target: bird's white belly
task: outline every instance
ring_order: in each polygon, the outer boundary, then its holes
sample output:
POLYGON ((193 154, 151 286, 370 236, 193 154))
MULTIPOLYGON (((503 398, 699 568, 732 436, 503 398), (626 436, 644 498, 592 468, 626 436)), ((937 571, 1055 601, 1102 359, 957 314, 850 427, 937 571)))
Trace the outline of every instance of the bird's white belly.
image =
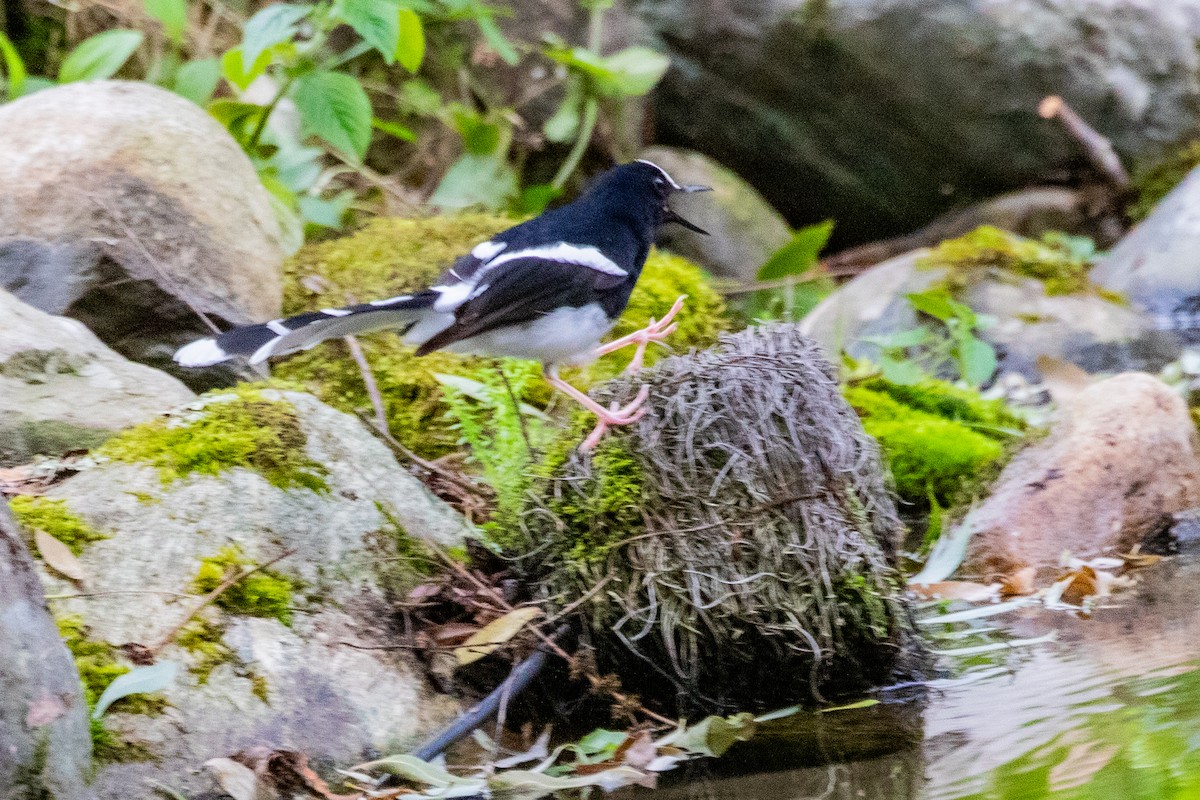
POLYGON ((591 353, 599 344, 600 340, 613 324, 598 303, 576 308, 564 307, 529 322, 488 331, 448 347, 449 351, 464 354, 513 357, 540 361, 544 363, 572 364, 587 361, 591 353))

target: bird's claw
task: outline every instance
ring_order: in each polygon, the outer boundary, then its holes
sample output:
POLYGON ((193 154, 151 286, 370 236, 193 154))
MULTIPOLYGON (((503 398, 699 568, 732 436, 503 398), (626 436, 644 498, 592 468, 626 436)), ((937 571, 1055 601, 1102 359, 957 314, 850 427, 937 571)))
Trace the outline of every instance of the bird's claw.
POLYGON ((642 368, 646 349, 651 342, 662 342, 677 330, 678 325, 673 321, 675 317, 683 308, 686 296, 680 296, 661 320, 650 319, 649 323, 645 328, 627 335, 601 348, 599 353, 604 354, 610 353, 630 345, 636 345, 636 352, 624 372, 635 375, 642 368))
POLYGON ((621 408, 615 401, 602 413, 597 413, 597 422, 592 431, 579 447, 581 451, 588 452, 595 448, 610 427, 632 424, 642 418, 649 411, 644 405, 649 396, 649 386, 643 385, 635 399, 621 408))

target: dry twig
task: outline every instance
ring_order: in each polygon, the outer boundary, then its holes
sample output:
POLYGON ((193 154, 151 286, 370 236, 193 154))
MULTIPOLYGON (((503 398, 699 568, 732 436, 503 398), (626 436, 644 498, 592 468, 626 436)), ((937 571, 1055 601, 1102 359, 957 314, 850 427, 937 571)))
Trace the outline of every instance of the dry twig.
POLYGON ((1068 133, 1080 143, 1089 160, 1118 191, 1124 191, 1130 186, 1130 178, 1110 140, 1101 134, 1068 105, 1061 97, 1052 95, 1043 99, 1039 105, 1038 112, 1041 117, 1048 120, 1057 119, 1061 122, 1068 133))

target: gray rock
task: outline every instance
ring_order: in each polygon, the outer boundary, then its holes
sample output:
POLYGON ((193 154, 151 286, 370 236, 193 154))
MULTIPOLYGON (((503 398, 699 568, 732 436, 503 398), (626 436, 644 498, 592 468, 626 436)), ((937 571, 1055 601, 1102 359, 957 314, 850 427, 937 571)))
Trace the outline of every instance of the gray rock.
POLYGON ((4 142, 0 179, 6 197, 0 207, 0 285, 41 310, 80 319, 116 350, 133 359, 167 367, 175 346, 208 331, 189 305, 227 323, 248 323, 278 316, 282 296, 280 267, 285 251, 271 201, 248 159, 221 125, 200 107, 170 92, 142 82, 101 81, 66 85, 36 93, 0 107, 0 141, 4 142))
MULTIPOLYGON (((153 752, 154 762, 107 765, 99 773, 95 787, 102 798, 127 798, 152 778, 187 794, 211 788, 210 777, 195 774, 205 760, 255 746, 296 748, 321 763, 348 766, 372 752, 395 752, 409 746, 457 712, 457 703, 433 694, 406 651, 382 649, 397 634, 391 627, 393 593, 407 591, 406 537, 423 538, 445 545, 461 544, 470 526, 396 463, 390 452, 356 420, 305 394, 264 390, 264 399, 284 399, 297 410, 309 457, 327 467, 328 492, 277 488, 256 472, 237 467, 214 476, 194 474, 165 485, 156 467, 124 463, 99 463, 54 488, 50 494, 110 538, 88 546, 81 558, 92 592, 127 592, 57 602, 56 612, 83 616, 92 637, 116 645, 133 642, 154 646, 196 603, 158 592, 187 592, 204 558, 234 544, 259 565, 290 549, 295 551, 271 568, 297 582, 292 623, 236 615, 210 606, 206 619, 224 629, 220 639, 234 657, 214 668, 205 682, 186 668, 165 695, 170 706, 159 716, 111 713, 110 727, 153 752)), ((172 644, 161 656, 193 669, 201 656, 172 644)), ((218 394, 177 411, 180 420, 203 412, 203 404, 230 401, 218 394)), ((46 572, 50 592, 70 593, 70 587, 46 572)))
POLYGON ((786 221, 756 190, 734 173, 699 153, 676 148, 650 147, 640 155, 664 168, 677 180, 684 183, 706 185, 713 188, 713 192, 694 195, 681 195, 672 199, 672 207, 686 219, 706 230, 709 235, 698 234, 678 226, 666 226, 660 241, 666 248, 699 263, 718 276, 744 281, 754 281, 758 270, 771 255, 790 240, 791 233, 786 221))
POLYGON ((1122 294, 1154 317, 1156 326, 1164 329, 1191 330, 1193 340, 1200 325, 1200 169, 1195 169, 1156 206, 1150 215, 1124 237, 1092 271, 1092 279, 1100 285, 1122 294))
POLYGON ((0 500, 0 687, 0 800, 24 800, 49 796, 61 800, 81 800, 92 795, 85 785, 91 769, 91 743, 86 705, 76 668, 46 608, 43 589, 20 532, 5 503, 0 500))
POLYGON ((143 421, 195 396, 182 383, 167 374, 129 361, 106 346, 79 321, 47 314, 0 290, 0 397, 0 467, 26 463, 36 455, 61 455, 70 450, 93 448, 116 431, 143 421))
MULTIPOLYGON (((991 316, 993 325, 977 333, 997 347, 1001 371, 1016 371, 1031 379, 1041 378, 1035 362, 1042 356, 1068 361, 1090 372, 1113 372, 1131 369, 1157 369, 1177 356, 1180 347, 1174 337, 1160 335, 1134 310, 1094 294, 1047 296, 1041 281, 997 270, 975 270, 959 298, 978 313, 991 316)), ((946 268, 923 268, 919 264, 928 251, 918 250, 872 267, 839 288, 816 307, 801 323, 803 332, 817 340, 832 359, 842 350, 857 358, 878 359, 879 347, 863 339, 913 329, 919 321, 904 295, 924 291, 947 279, 946 268)))
POLYGON ((911 231, 946 210, 1008 190, 1040 182, 1079 158, 1079 148, 1056 124, 1037 117, 1037 104, 1046 95, 1059 94, 1106 135, 1126 159, 1140 160, 1193 133, 1200 121, 1200 57, 1195 46, 1200 29, 1200 3, 1195 0, 1007 0, 764 0, 752 3, 739 0, 634 0, 632 7, 672 57, 673 67, 655 97, 659 141, 703 151, 749 180, 794 224, 831 217, 839 222, 839 241, 864 241, 911 231))

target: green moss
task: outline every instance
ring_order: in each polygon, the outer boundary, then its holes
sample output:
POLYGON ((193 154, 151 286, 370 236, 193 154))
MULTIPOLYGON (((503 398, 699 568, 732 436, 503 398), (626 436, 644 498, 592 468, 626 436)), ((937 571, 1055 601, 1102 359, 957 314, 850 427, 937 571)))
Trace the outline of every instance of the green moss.
MULTIPOLYGON (((514 224, 511 218, 484 213, 414 219, 376 219, 351 236, 302 248, 285 266, 285 312, 292 313, 406 293, 426 286, 457 258, 477 243, 514 224)), ((458 448, 458 436, 449 419, 436 373, 461 374, 479 380, 481 371, 494 369, 495 362, 438 352, 418 359, 394 332, 363 337, 361 343, 381 392, 392 433, 421 456, 438 457, 458 448)), ((714 343, 717 332, 730 326, 722 301, 699 268, 680 257, 652 252, 627 310, 613 331, 614 337, 643 327, 651 316, 661 317, 681 293, 690 298, 669 343, 677 352, 714 343)), ((279 362, 275 374, 294 381, 338 409, 351 412, 371 408, 359 368, 338 340, 279 362)), ((630 350, 604 359, 586 371, 569 371, 566 376, 583 386, 617 373, 627 363, 630 350)), ((543 406, 552 394, 541 378, 530 382, 521 400, 543 406)), ((653 347, 647 353, 650 364, 662 355, 663 348, 653 347)))
POLYGON ((251 673, 249 677, 251 681, 251 690, 254 695, 265 704, 269 704, 269 684, 265 676, 258 673, 251 673))
POLYGON ((1010 410, 1002 401, 984 399, 977 391, 938 380, 927 380, 914 384, 896 384, 878 377, 857 384, 862 388, 884 393, 903 405, 934 414, 945 419, 963 423, 986 436, 1003 440, 1027 427, 1025 421, 1010 410))
MULTIPOLYGON (((80 678, 87 707, 91 710, 106 687, 119 676, 130 671, 129 667, 119 663, 116 657, 117 649, 105 642, 95 641, 87 638, 88 628, 78 616, 64 616, 56 620, 60 635, 73 658, 80 678)), ((154 756, 144 746, 120 739, 105 727, 103 719, 89 719, 94 759, 99 763, 106 763, 145 760, 154 756)), ((159 693, 129 695, 114 702, 109 710, 135 714, 160 714, 166 707, 166 698, 159 693)))
POLYGON ((1132 179, 1134 198, 1127 210, 1128 216, 1135 222, 1144 219, 1163 198, 1183 180, 1190 171, 1200 164, 1200 139, 1187 142, 1173 150, 1157 161, 1142 166, 1135 170, 1132 179))
MULTIPOLYGON (((287 577, 270 570, 259 570, 233 585, 215 600, 215 604, 231 613, 277 619, 286 625, 290 625, 295 583, 287 577)), ((223 548, 214 555, 201 560, 201 565, 192 583, 192 590, 203 595, 214 590, 232 575, 246 567, 253 567, 255 562, 245 556, 237 545, 231 545, 223 548)))
POLYGON ((1005 444, 996 436, 1003 437, 1008 416, 985 405, 975 404, 941 391, 911 392, 912 404, 896 398, 893 393, 905 396, 904 387, 888 386, 887 391, 851 385, 843 393, 860 417, 866 432, 878 440, 894 479, 897 493, 909 504, 922 508, 932 496, 942 506, 950 505, 968 489, 996 473, 1006 454, 1005 444))
POLYGON ((392 597, 403 597, 416 586, 438 572, 438 561, 435 555, 425 543, 410 534, 386 505, 376 500, 377 508, 386 521, 385 525, 369 539, 375 548, 377 556, 374 566, 380 584, 392 597))
POLYGON ((199 684, 206 684, 214 668, 226 663, 233 663, 237 660, 233 652, 223 641, 224 630, 222 626, 204 619, 193 619, 180 631, 175 640, 177 644, 193 655, 194 659, 189 670, 196 677, 199 684))
POLYGON ((1036 241, 990 226, 982 226, 960 237, 942 242, 921 261, 921 266, 929 268, 949 268, 952 272, 950 280, 952 284, 960 278, 956 273, 977 268, 995 268, 1042 281, 1047 295, 1071 294, 1088 291, 1092 288, 1088 276, 1091 265, 1088 259, 1071 250, 1061 238, 1047 241, 1036 241))
POLYGON ((293 407, 285 401, 268 399, 255 386, 243 386, 228 390, 217 390, 203 396, 207 401, 200 410, 178 419, 158 419, 135 427, 110 440, 97 453, 115 461, 150 464, 158 467, 165 485, 193 473, 213 475, 235 467, 254 469, 274 485, 283 488, 303 488, 315 491, 327 491, 324 467, 308 457, 305 450, 307 439, 293 407))
MULTIPOLYGON (((11 498, 10 507, 17 519, 31 534, 33 530, 40 529, 64 544, 76 555, 80 555, 88 544, 110 537, 95 530, 82 519, 69 510, 65 500, 36 496, 26 496, 22 495, 11 498)), ((28 541, 32 547, 32 535, 28 541)))

